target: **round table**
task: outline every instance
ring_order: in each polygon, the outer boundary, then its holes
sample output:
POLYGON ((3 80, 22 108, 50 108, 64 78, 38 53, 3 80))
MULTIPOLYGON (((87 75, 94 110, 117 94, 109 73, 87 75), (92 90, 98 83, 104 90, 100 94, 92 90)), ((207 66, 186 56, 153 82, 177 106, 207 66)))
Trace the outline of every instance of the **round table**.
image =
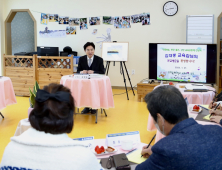
POLYGON ((8 105, 15 104, 17 103, 13 87, 11 80, 9 77, 0 77, 0 110, 1 110, 7 106, 8 105))
MULTIPOLYGON (((181 88, 178 86, 184 86, 188 84, 178 83, 174 85, 175 87, 179 89, 184 98, 188 98, 187 99, 190 105, 191 104, 197 104, 208 105, 213 99, 215 95, 215 92, 213 91, 217 91, 212 87, 208 86, 205 86, 211 91, 205 92, 184 92, 185 88, 181 88)), ((153 89, 155 89, 161 86, 167 85, 169 84, 163 84, 158 86, 157 86, 153 89)))
POLYGON ((75 106, 79 108, 84 107, 90 107, 93 109, 97 109, 101 108, 105 109, 112 108, 114 107, 114 103, 112 90, 110 80, 108 76, 104 76, 100 78, 82 79, 76 79, 72 77, 67 76, 63 76, 61 79, 60 84, 62 84, 70 89, 75 101, 75 106))
MULTIPOLYGON (((85 79, 77 79, 71 76, 63 76, 60 81, 60 84, 62 84, 70 89, 73 97, 75 101, 75 106, 78 108, 85 107, 89 107, 93 109, 98 109, 102 108, 103 109, 114 108, 114 103, 112 90, 110 80, 108 76, 102 76, 97 78, 85 79)), ((97 112, 96 114, 96 124, 97 122, 97 112)))
POLYGON ((28 118, 24 119, 20 120, 20 121, 16 129, 14 136, 19 136, 20 135, 31 127, 31 125, 28 118))

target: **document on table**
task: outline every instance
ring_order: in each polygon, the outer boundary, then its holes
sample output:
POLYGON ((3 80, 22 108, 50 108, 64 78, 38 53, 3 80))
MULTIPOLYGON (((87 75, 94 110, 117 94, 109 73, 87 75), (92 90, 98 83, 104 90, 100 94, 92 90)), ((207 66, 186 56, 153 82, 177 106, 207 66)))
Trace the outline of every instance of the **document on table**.
POLYGON ((138 149, 133 152, 128 154, 127 157, 130 162, 133 162, 139 164, 145 161, 146 161, 147 158, 145 158, 141 157, 141 151, 143 150, 140 149, 138 149))
MULTIPOLYGON (((203 119, 208 120, 210 120, 210 114, 204 117, 203 118, 203 119)), ((203 107, 208 108, 210 106, 208 105, 200 105, 203 107)))
POLYGON ((106 138, 106 142, 107 146, 121 146, 121 141, 124 140, 132 140, 134 144, 140 143, 140 135, 139 131, 135 131, 133 132, 118 133, 114 134, 107 134, 106 138))
POLYGON ((200 86, 194 86, 191 84, 189 84, 185 86, 185 89, 190 90, 199 89, 203 89, 207 90, 209 89, 205 86, 204 85, 200 86))
POLYGON ((94 136, 89 137, 77 138, 75 138, 72 140, 80 141, 84 144, 88 146, 90 149, 94 149, 94 136))
POLYGON ((210 114, 204 117, 202 118, 206 120, 210 120, 210 114))

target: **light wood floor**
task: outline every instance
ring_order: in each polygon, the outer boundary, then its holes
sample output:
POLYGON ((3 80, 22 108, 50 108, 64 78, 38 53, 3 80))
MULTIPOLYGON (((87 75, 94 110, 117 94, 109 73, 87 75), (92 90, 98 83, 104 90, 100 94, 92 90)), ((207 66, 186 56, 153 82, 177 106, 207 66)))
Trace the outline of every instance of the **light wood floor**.
MULTIPOLYGON (((132 91, 129 91, 129 100, 127 100, 126 94, 119 95, 115 95, 114 98, 115 108, 110 109, 106 110, 108 117, 107 117, 99 112, 98 118, 98 122, 99 123, 95 124, 95 116, 82 115, 78 115, 74 116, 74 126, 73 131, 69 134, 69 137, 73 138, 89 136, 94 136, 95 139, 104 138, 106 137, 106 134, 123 132, 136 131, 138 130, 140 132, 141 142, 145 143, 149 143, 156 131, 149 132, 147 129, 148 113, 145 102, 137 102, 137 93, 134 97, 132 91)), ((7 107, 1 111, 5 117, 5 119, 0 118, 0 162, 5 148, 10 141, 10 137, 14 135, 16 128, 20 120, 27 118, 27 111, 29 106, 29 102, 28 97, 16 97, 18 103, 7 107)), ((125 90, 114 89, 112 94, 117 94, 125 92, 125 90)))

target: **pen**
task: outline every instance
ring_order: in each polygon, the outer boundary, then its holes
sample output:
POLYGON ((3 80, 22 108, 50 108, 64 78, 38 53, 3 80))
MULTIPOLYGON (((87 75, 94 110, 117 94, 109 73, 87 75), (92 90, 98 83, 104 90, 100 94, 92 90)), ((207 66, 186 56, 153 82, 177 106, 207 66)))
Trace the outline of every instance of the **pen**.
POLYGON ((132 152, 136 150, 137 150, 137 148, 132 150, 125 154, 127 155, 132 152))
MULTIPOLYGON (((156 133, 151 140, 147 147, 148 148, 154 139, 156 135, 156 133)), ((143 155, 140 156, 143 157, 143 155)))
POLYGON ((206 110, 210 110, 209 109, 199 105, 198 106, 206 110))
MULTIPOLYGON (((220 104, 220 102, 215 108, 214 110, 216 110, 220 104)), ((210 117, 211 117, 213 113, 209 116, 210 117)))

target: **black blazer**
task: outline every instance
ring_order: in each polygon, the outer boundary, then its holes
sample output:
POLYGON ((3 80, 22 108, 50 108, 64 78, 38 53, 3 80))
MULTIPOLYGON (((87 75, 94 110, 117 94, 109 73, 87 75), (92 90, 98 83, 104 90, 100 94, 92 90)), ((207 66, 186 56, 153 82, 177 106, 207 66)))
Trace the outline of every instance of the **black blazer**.
POLYGON ((90 67, 88 66, 87 55, 80 57, 79 60, 77 71, 77 73, 80 73, 80 71, 87 70, 92 70, 95 72, 93 73, 100 74, 105 74, 103 62, 103 59, 102 58, 95 55, 94 56, 93 61, 90 67))

